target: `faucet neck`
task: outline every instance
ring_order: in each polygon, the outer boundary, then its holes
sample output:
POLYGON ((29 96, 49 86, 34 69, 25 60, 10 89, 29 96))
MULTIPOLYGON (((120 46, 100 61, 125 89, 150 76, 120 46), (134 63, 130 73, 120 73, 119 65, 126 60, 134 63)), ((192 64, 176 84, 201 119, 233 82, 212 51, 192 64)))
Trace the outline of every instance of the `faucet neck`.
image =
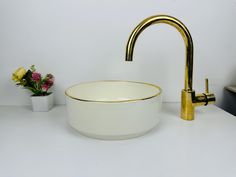
POLYGON ((159 15, 155 16, 152 16, 144 20, 134 29, 129 38, 126 48, 126 61, 132 61, 134 48, 135 44, 136 41, 141 32, 149 26, 155 24, 159 23, 163 23, 168 24, 176 28, 180 33, 185 43, 186 49, 186 55, 185 74, 185 81, 184 90, 188 92, 190 92, 193 90, 192 87, 193 67, 193 42, 190 33, 184 24, 177 19, 173 17, 165 15, 159 15))

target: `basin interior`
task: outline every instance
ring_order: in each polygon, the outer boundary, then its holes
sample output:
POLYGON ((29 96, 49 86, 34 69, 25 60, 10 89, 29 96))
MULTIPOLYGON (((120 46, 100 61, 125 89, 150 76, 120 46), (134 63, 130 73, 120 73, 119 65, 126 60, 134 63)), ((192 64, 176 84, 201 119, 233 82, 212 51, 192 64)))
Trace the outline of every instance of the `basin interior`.
POLYGON ((80 100, 83 101, 104 102, 125 102, 130 101, 143 100, 151 98, 160 95, 161 91, 161 89, 157 86, 152 84, 146 83, 127 81, 99 81, 95 82, 91 82, 74 85, 66 90, 66 95, 74 99, 80 100))

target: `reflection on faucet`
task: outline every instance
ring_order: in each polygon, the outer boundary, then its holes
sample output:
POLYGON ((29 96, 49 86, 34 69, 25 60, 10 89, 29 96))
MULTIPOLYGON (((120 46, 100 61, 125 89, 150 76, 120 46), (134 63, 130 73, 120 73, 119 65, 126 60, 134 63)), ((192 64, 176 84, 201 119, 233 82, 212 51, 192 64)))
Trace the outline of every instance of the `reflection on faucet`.
POLYGON ((193 69, 193 42, 190 33, 184 24, 177 19, 173 17, 165 15, 155 15, 157 16, 152 16, 144 20, 135 28, 131 34, 127 43, 126 52, 126 61, 132 61, 134 48, 135 44, 136 41, 141 32, 149 26, 153 24, 161 23, 165 23, 170 25, 176 28, 180 33, 185 43, 186 49, 186 54, 185 77, 185 83, 183 91, 182 89, 181 100, 181 118, 185 120, 193 120, 194 118, 194 110, 195 106, 205 105, 211 104, 215 102, 215 98, 214 94, 208 92, 208 79, 206 79, 206 92, 201 94, 195 94, 195 92, 192 87, 193 69))

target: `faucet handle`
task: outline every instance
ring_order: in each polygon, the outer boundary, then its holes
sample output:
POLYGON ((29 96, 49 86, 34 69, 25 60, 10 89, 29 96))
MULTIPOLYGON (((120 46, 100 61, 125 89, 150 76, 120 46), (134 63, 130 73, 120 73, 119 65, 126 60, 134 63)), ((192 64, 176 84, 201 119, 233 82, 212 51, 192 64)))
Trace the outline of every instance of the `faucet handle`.
POLYGON ((213 104, 214 103, 216 99, 214 94, 209 92, 209 85, 208 78, 206 78, 205 81, 205 93, 200 94, 196 94, 194 98, 193 102, 195 106, 199 106, 203 105, 205 106, 209 104, 213 104))
POLYGON ((206 78, 205 81, 205 93, 209 93, 209 85, 208 78, 206 78))
POLYGON ((215 102, 215 95, 214 94, 209 92, 209 82, 207 77, 205 80, 205 93, 202 94, 205 96, 205 100, 204 98, 205 101, 205 105, 204 103, 205 106, 209 104, 211 104, 215 102))

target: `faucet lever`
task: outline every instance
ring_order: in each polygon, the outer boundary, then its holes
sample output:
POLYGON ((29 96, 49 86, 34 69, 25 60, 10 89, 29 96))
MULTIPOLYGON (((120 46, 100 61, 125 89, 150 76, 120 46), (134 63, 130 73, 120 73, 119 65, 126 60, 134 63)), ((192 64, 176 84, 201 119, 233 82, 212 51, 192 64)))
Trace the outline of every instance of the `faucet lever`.
POLYGON ((205 93, 209 93, 209 85, 208 78, 206 78, 205 81, 205 93))
POLYGON ((205 80, 205 93, 197 94, 193 97, 193 102, 194 106, 203 106, 201 105, 207 106, 209 104, 213 104, 215 101, 215 96, 214 94, 209 92, 209 82, 207 77, 205 80))

